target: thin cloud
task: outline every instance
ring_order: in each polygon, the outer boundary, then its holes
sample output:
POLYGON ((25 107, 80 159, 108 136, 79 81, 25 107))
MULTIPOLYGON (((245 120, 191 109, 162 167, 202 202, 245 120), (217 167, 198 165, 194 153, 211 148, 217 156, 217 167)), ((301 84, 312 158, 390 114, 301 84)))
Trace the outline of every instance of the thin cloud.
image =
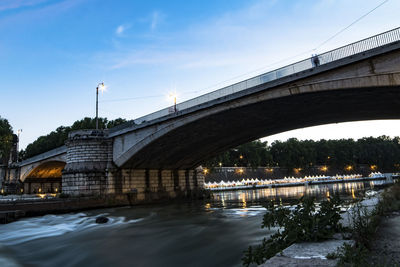
POLYGON ((0 3, 0 12, 3 11, 25 7, 38 5, 42 3, 49 1, 47 0, 2 0, 0 3))
POLYGON ((119 25, 117 28, 116 27, 115 34, 119 36, 123 35, 123 33, 130 27, 125 25, 121 24, 123 25, 119 25))
MULTIPOLYGON (((14 8, 23 7, 22 4, 26 7, 30 2, 30 6, 38 6, 37 8, 26 9, 20 10, 23 12, 16 12, 14 14, 0 18, 0 29, 3 27, 11 27, 16 24, 25 23, 32 21, 42 20, 49 19, 49 17, 55 17, 70 10, 71 9, 78 6, 86 0, 75 0, 73 1, 69 0, 65 0, 54 2, 50 2, 47 0, 19 0, 20 5, 14 8), (39 3, 48 3, 39 6, 39 3)), ((4 7, 6 7, 6 2, 1 2, 1 1, 0 7, 4 7)), ((12 5, 8 5, 8 9, 10 9, 12 5)), ((10 2, 13 0, 5 0, 10 2)), ((0 13, 2 9, 0 8, 0 13)))
POLYGON ((119 25, 116 29, 115 33, 118 35, 121 35, 125 30, 125 29, 124 25, 119 25))
MULTIPOLYGON (((170 40, 182 40, 181 45, 164 45, 169 43, 168 39, 164 40, 162 45, 156 43, 145 49, 128 49, 124 51, 108 53, 104 55, 110 62, 111 69, 117 69, 124 68, 136 65, 172 65, 177 68, 186 69, 211 67, 210 68, 230 66, 234 64, 248 64, 249 60, 254 64, 254 60, 263 60, 257 52, 261 52, 266 45, 268 37, 264 32, 264 27, 246 27, 237 22, 239 17, 241 21, 246 21, 250 23, 257 18, 261 19, 266 13, 259 10, 268 11, 272 4, 268 4, 251 6, 236 13, 228 13, 221 17, 215 18, 203 23, 190 26, 182 31, 175 33, 168 33, 170 40), (252 39, 257 45, 250 47, 246 44, 246 40, 252 39), (244 56, 240 58, 236 58, 237 51, 241 51, 244 56), (220 46, 224 41, 225 45, 220 46)), ((151 14, 151 29, 155 30, 164 16, 161 12, 156 11, 151 14)), ((162 37, 164 33, 158 33, 156 37, 162 37)))
POLYGON ((151 16, 151 22, 150 24, 151 30, 155 30, 162 21, 164 19, 164 15, 160 12, 158 11, 154 11, 151 16))
MULTIPOLYGON (((247 73, 251 76, 286 65, 309 56, 308 52, 319 39, 326 36, 316 37, 319 27, 309 27, 314 22, 305 20, 298 25, 308 30, 295 32, 290 35, 281 34, 287 25, 275 19, 273 9, 278 1, 259 1, 242 9, 226 13, 199 23, 186 26, 182 30, 175 32, 152 32, 153 37, 161 38, 167 36, 162 42, 147 39, 149 44, 145 47, 129 47, 129 45, 115 51, 98 55, 103 60, 109 62, 108 66, 113 70, 141 65, 163 66, 169 66, 179 69, 202 69, 241 66, 236 68, 238 73, 247 73), (296 40, 296 47, 293 46, 293 40, 296 40), (266 20, 266 16, 271 18, 266 20), (281 44, 276 47, 276 43, 281 44)), ((150 21, 148 16, 146 22, 151 25, 152 30, 156 29, 160 22, 160 12, 153 12, 150 21)), ((295 12, 299 8, 291 8, 289 15, 295 12)), ((332 44, 335 47, 343 44, 338 41, 332 44)), ((328 4, 333 0, 323 0, 328 4)), ((365 37, 360 32, 360 36, 355 38, 365 37)), ((237 74, 232 72, 232 77, 237 74)), ((324 27, 328 25, 326 21, 324 27)))
POLYGON ((118 26, 115 30, 115 34, 118 36, 123 36, 126 31, 130 28, 131 28, 131 25, 129 24, 122 24, 118 26))

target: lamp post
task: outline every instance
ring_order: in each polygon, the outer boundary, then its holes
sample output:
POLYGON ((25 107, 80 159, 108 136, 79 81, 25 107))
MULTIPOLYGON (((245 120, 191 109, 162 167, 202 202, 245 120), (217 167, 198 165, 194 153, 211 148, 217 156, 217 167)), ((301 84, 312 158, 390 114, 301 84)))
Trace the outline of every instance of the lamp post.
POLYGON ((100 82, 96 88, 96 130, 98 130, 98 96, 99 88, 101 92, 103 92, 105 88, 104 83, 103 81, 101 84, 100 82))
POLYGON ((176 106, 176 95, 174 95, 174 112, 176 112, 177 111, 176 106))
POLYGON ((178 112, 177 111, 176 100, 177 102, 177 94, 176 92, 173 92, 169 93, 168 97, 173 100, 174 106, 174 113, 178 112))
POLYGON ((16 160, 18 163, 19 159, 19 145, 20 135, 22 131, 22 129, 18 129, 17 132, 18 140, 17 140, 16 155, 16 160))

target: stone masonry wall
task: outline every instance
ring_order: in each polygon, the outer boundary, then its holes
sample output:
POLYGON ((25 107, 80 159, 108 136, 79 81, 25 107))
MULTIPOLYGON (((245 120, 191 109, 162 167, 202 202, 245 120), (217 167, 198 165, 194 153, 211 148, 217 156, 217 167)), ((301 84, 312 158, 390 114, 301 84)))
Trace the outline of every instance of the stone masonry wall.
POLYGON ((84 130, 71 133, 67 142, 66 143, 67 148, 66 165, 63 171, 62 180, 62 189, 63 193, 74 195, 98 195, 107 193, 108 181, 106 172, 110 157, 109 155, 110 147, 112 144, 111 140, 107 139, 103 131, 89 130, 84 130))
MULTIPOLYGON (((168 197, 173 198, 179 195, 185 195, 191 190, 196 189, 194 180, 194 174, 195 170, 178 170, 178 186, 175 186, 174 177, 174 170, 152 170, 122 169, 120 178, 122 181, 120 190, 122 194, 130 193, 135 194, 137 200, 145 200, 150 195, 154 196, 154 193, 165 193, 168 197), (186 187, 186 179, 189 179, 189 188, 186 187), (149 182, 145 182, 147 178, 149 182), (186 172, 188 175, 186 178, 186 172)), ((204 183, 204 181, 199 183, 200 185, 204 183)))
POLYGON ((201 169, 191 170, 161 170, 117 168, 113 163, 112 158, 112 139, 107 138, 106 132, 93 130, 84 130, 71 133, 66 144, 67 148, 66 165, 63 171, 62 178, 62 192, 71 195, 98 195, 115 194, 113 195, 127 194, 133 197, 135 201, 158 199, 165 197, 172 198, 190 195, 193 190, 203 188, 204 182, 204 177, 201 169))

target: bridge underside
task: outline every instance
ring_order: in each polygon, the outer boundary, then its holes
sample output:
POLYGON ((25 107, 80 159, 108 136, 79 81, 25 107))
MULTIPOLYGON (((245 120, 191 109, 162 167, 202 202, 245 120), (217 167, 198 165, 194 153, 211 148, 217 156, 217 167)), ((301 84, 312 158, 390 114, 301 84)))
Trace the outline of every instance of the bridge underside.
POLYGON ((65 162, 55 161, 50 161, 42 164, 33 169, 25 179, 23 182, 24 193, 56 193, 61 191, 62 177, 62 171, 66 164, 65 162))
POLYGON ((398 108, 400 104, 400 95, 399 86, 358 88, 335 90, 313 93, 305 93, 263 101, 238 108, 234 108, 202 118, 196 121, 175 129, 154 141, 137 153, 125 164, 123 168, 144 169, 148 168, 159 169, 188 169, 196 167, 203 161, 228 149, 259 138, 290 130, 306 127, 332 123, 367 120, 386 119, 400 119, 400 113, 398 108))

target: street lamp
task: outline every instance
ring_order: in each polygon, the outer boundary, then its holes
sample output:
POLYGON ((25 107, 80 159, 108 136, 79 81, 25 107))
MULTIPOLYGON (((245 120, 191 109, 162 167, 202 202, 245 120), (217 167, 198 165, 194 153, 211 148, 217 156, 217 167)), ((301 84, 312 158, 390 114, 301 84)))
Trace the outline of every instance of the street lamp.
POLYGON ((344 168, 348 171, 350 171, 354 168, 352 167, 354 166, 348 165, 344 168))
POLYGON ((18 139, 17 141, 16 156, 16 160, 18 163, 19 159, 18 161, 19 153, 19 145, 20 135, 22 131, 22 129, 18 129, 17 132, 18 139))
POLYGON ((168 96, 169 98, 173 100, 174 106, 174 113, 176 113, 177 109, 176 105, 177 97, 177 93, 175 92, 170 92, 168 96))
POLYGON ((101 84, 100 82, 96 88, 96 130, 98 130, 98 96, 99 88, 102 93, 103 93, 105 89, 105 86, 103 81, 101 84))

